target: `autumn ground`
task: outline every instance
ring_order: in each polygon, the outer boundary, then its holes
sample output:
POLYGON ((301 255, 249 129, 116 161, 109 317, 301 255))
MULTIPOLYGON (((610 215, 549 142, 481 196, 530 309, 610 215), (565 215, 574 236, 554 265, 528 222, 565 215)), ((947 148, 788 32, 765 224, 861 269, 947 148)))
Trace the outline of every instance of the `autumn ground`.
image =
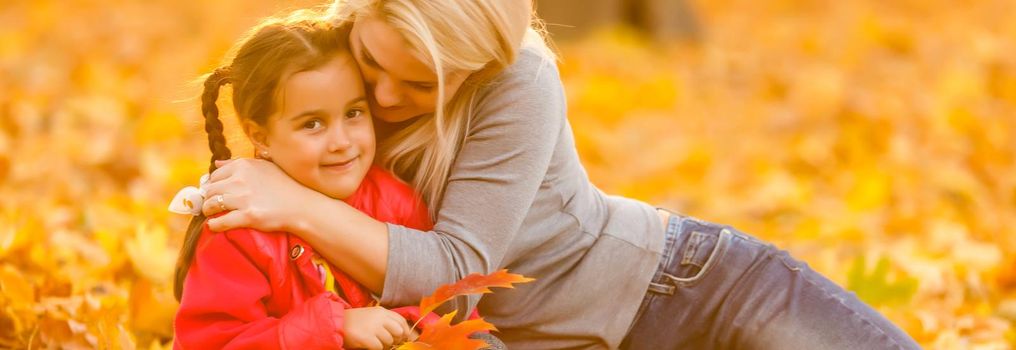
MULTIPOLYGON (((608 192, 635 197, 710 220, 728 223, 778 244, 870 302, 930 349, 1003 349, 1016 347, 1016 53, 1016 13, 1006 1, 741 1, 695 1, 706 32, 700 44, 656 46, 625 30, 608 30, 585 41, 560 44, 562 69, 579 150, 594 182, 608 192)), ((187 219, 165 211, 175 190, 194 183, 207 166, 208 153, 203 138, 192 79, 214 67, 233 40, 260 17, 284 8, 269 0, 178 3, 171 1, 77 1, 7 1, 0 4, 0 305, 0 348, 54 346, 157 348, 169 345, 174 307, 170 282, 176 251, 187 219)), ((236 135, 232 146, 242 148, 244 140, 236 135)))

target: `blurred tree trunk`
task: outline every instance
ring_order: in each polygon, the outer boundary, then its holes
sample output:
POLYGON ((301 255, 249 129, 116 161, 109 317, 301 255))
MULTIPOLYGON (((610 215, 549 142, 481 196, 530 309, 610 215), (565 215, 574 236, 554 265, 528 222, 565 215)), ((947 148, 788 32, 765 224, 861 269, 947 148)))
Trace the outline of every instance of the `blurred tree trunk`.
POLYGON ((701 34, 700 26, 692 8, 686 0, 537 0, 536 5, 538 14, 548 24, 548 28, 555 40, 568 40, 581 37, 603 26, 626 24, 644 32, 653 39, 662 42, 683 41, 699 41, 701 34))
POLYGON ((654 39, 660 41, 674 41, 679 40, 698 41, 701 35, 698 20, 690 4, 685 0, 625 0, 629 22, 637 28, 645 31, 654 39))
POLYGON ((538 15, 547 23, 547 27, 555 40, 568 40, 581 37, 597 28, 618 23, 623 19, 623 0, 537 0, 536 5, 538 15))

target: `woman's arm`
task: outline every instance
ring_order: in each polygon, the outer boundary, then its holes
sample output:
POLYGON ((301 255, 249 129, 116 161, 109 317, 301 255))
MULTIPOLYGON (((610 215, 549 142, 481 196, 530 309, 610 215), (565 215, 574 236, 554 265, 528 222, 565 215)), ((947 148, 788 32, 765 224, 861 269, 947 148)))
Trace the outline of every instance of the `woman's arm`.
POLYGON ((308 202, 304 208, 316 208, 308 211, 303 215, 294 215, 293 223, 297 226, 292 231, 305 240, 330 262, 338 267, 344 272, 376 294, 380 294, 383 289, 388 260, 388 228, 386 224, 375 219, 341 201, 332 199, 321 195, 315 202, 308 202))
POLYGON ((387 265, 388 243, 388 226, 363 212, 368 212, 382 220, 421 230, 430 230, 433 226, 428 216, 426 207, 417 203, 418 198, 413 190, 387 173, 369 174, 362 186, 372 186, 367 197, 377 197, 354 205, 365 206, 359 210, 340 200, 333 199, 303 186, 293 180, 273 163, 256 159, 238 159, 224 162, 212 175, 205 187, 207 199, 204 204, 205 213, 219 209, 215 196, 225 193, 224 203, 227 209, 235 209, 219 217, 209 219, 208 226, 215 231, 223 231, 234 228, 248 227, 267 232, 291 232, 303 238, 330 262, 375 293, 381 294, 387 265))

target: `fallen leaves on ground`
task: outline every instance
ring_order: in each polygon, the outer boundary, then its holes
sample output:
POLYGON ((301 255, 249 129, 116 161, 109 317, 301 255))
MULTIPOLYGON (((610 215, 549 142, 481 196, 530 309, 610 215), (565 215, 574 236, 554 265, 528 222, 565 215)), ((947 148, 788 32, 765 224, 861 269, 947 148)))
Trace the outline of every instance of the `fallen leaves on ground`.
MULTIPOLYGON (((633 197, 712 221, 727 223, 777 244, 837 282, 851 288, 930 349, 1016 348, 1016 63, 1016 15, 1008 1, 763 1, 692 1, 704 27, 700 43, 655 45, 627 29, 611 29, 580 42, 560 43, 561 67, 577 149, 592 181, 606 192, 633 197)), ((169 270, 189 218, 170 215, 165 208, 177 189, 194 184, 207 167, 209 155, 197 103, 197 77, 215 67, 226 50, 259 17, 315 2, 276 3, 268 0, 197 2, 123 0, 113 5, 84 1, 38 1, 6 2, 0 9, 0 148, 0 348, 169 348, 173 310, 169 270)), ((251 154, 227 107, 223 108, 235 154, 251 154)))

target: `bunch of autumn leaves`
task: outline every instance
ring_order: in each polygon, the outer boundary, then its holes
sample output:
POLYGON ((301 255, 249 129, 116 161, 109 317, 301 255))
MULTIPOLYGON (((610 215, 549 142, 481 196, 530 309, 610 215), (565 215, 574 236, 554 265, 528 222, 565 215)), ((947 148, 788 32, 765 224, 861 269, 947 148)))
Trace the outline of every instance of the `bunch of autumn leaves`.
MULTIPOLYGON (((457 350, 477 350, 490 347, 485 341, 469 337, 476 332, 492 331, 497 330, 494 326, 481 318, 467 320, 454 324, 450 324, 456 314, 456 310, 444 315, 437 321, 423 330, 419 337, 413 341, 398 345, 395 349, 400 350, 417 350, 434 349, 457 350)), ((469 275, 457 282, 439 287, 432 295, 422 299, 419 305, 421 315, 427 315, 448 300, 463 295, 491 293, 490 287, 513 288, 514 283, 526 283, 534 280, 518 274, 512 274, 503 269, 487 275, 477 274, 469 275)), ((413 326, 415 330, 419 322, 413 326)))

